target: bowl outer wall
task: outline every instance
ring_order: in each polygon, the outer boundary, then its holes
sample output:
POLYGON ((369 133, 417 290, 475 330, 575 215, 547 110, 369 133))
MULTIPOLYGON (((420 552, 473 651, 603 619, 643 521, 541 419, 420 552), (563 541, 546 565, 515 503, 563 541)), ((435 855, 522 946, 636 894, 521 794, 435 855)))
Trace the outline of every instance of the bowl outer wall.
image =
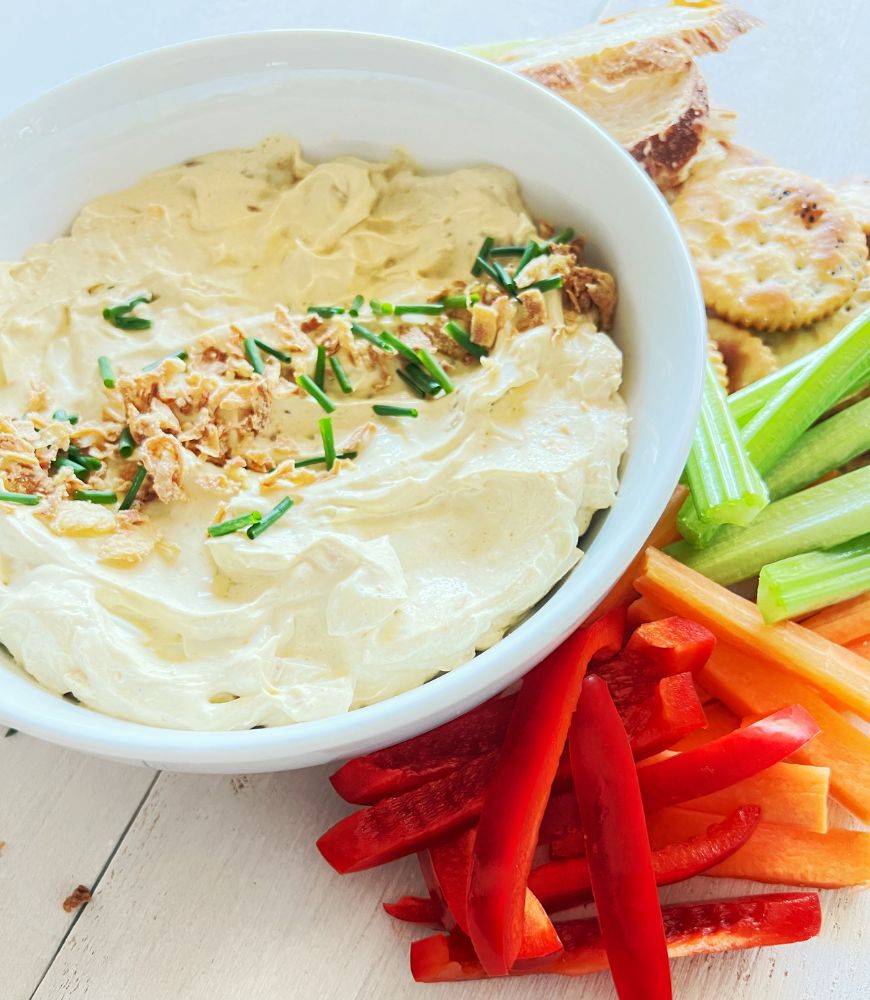
POLYGON ((685 461, 697 417, 705 353, 705 312, 692 263, 666 202, 637 164, 591 120, 538 85, 469 55, 405 39, 338 31, 276 31, 212 38, 162 49, 105 67, 60 87, 0 120, 0 186, 5 224, 0 232, 0 258, 14 259, 34 243, 65 231, 80 205, 104 192, 129 185, 146 172, 206 151, 254 143, 273 130, 299 136, 308 158, 319 159, 345 153, 382 157, 398 142, 427 168, 442 170, 480 162, 500 163, 519 176, 524 197, 536 215, 572 225, 587 236, 591 259, 613 269, 621 288, 614 338, 626 354, 624 390, 633 424, 617 502, 584 539, 585 557, 546 603, 504 639, 469 663, 419 688, 339 717, 271 729, 213 733, 159 729, 108 717, 67 702, 43 690, 14 668, 0 670, 0 717, 7 724, 54 743, 108 758, 181 771, 228 773, 267 771, 312 765, 375 749, 419 733, 466 711, 516 680, 571 632, 588 615, 640 548, 667 500, 685 461))

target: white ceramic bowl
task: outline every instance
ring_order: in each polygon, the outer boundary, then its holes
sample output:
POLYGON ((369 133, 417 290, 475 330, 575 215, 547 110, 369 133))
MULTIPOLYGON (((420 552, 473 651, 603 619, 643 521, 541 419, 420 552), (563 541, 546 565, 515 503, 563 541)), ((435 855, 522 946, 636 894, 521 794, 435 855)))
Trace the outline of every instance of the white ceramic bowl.
POLYGON ((208 151, 253 144, 270 132, 282 131, 300 138, 309 159, 350 152, 377 157, 401 143, 427 168, 446 169, 481 162, 497 163, 516 173, 532 212, 573 226, 587 237, 591 255, 615 273, 621 289, 615 338, 625 354, 625 394, 633 423, 616 506, 585 537, 586 557, 545 604, 511 634, 470 663, 415 690, 340 717, 279 728, 223 733, 164 730, 107 717, 67 702, 39 688, 6 661, 0 668, 0 720, 49 741, 106 757, 179 770, 210 772, 267 771, 311 765, 366 751, 415 735, 471 708, 521 676, 580 623, 625 568, 658 517, 684 464, 697 414, 705 343, 703 306, 689 257, 665 202, 635 162, 587 118, 545 90, 509 72, 463 54, 407 40, 346 32, 281 31, 217 38, 165 49, 109 66, 59 88, 0 121, 0 259, 14 259, 35 242, 62 234, 82 204, 102 193, 128 185, 147 172, 208 151))

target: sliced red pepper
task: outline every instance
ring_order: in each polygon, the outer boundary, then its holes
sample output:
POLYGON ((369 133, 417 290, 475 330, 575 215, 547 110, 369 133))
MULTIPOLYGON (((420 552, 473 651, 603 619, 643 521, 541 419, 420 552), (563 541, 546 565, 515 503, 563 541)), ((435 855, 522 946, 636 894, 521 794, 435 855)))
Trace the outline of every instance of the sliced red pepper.
POLYGON ((490 700, 467 713, 415 738, 349 761, 331 776, 330 780, 340 796, 350 803, 372 804, 383 798, 411 790, 429 781, 442 777, 464 764, 498 748, 503 741, 516 698, 516 695, 490 700))
POLYGON ((405 896, 396 901, 383 903, 383 908, 389 915, 401 921, 418 924, 441 924, 442 905, 436 900, 429 897, 405 896))
POLYGON ((591 886, 613 979, 621 1000, 668 1000, 672 997, 668 955, 637 772, 626 732, 604 680, 592 674, 584 680, 578 706, 569 734, 569 749, 590 874, 591 886))
POLYGON ((585 856, 585 843, 582 831, 577 831, 565 834, 553 840, 550 845, 549 853, 552 860, 566 860, 585 856))
MULTIPOLYGON (((821 909, 817 893, 796 893, 765 894, 721 900, 665 906, 662 911, 668 954, 672 958, 698 954, 727 951, 799 942, 817 936, 821 927, 821 909)), ((411 944, 411 971, 416 982, 444 982, 487 978, 469 940, 460 933, 435 935, 411 944)), ((530 971, 573 976, 595 973, 607 968, 607 958, 597 920, 588 919, 562 922, 555 925, 564 946, 563 954, 550 965, 530 971)), ((511 975, 528 975, 528 971, 516 970, 511 975)))
POLYGON ((560 838, 580 831, 580 823, 579 808, 577 804, 576 795, 571 791, 551 795, 542 820, 539 835, 539 844, 547 845, 560 838))
POLYGON ((605 648, 618 649, 623 639, 624 609, 620 608, 575 633, 524 678, 497 765, 485 799, 477 832, 468 896, 468 918, 470 937, 483 965, 491 975, 505 975, 517 959, 522 944, 526 883, 538 837, 539 827, 557 770, 583 677, 591 657, 605 648))
POLYGON ((671 747, 689 734, 706 727, 707 722, 703 707, 697 693, 690 673, 684 673, 659 680, 653 694, 638 703, 623 707, 620 712, 635 759, 644 759, 671 747))
MULTIPOLYGON (((672 844, 651 853, 656 882, 660 886, 681 881, 702 873, 730 856, 744 844, 760 821, 761 809, 755 805, 746 805, 734 811, 722 821, 709 826, 705 832, 680 843, 672 844)), ((529 888, 549 912, 558 911, 588 901, 592 896, 589 864, 585 856, 569 860, 550 862, 532 870, 529 877, 529 888)))
POLYGON ((662 619, 642 624, 635 629, 623 652, 629 656, 638 655, 648 670, 654 671, 657 676, 662 677, 687 672, 695 673, 705 666, 717 642, 713 633, 704 626, 691 620, 677 616, 662 619))
POLYGON ((781 761, 803 746, 821 731, 812 716, 800 706, 796 705, 776 712, 759 721, 696 748, 639 768, 638 777, 645 806, 650 810, 686 801, 721 790, 756 774, 781 761))
POLYGON ((385 799, 370 807, 356 811, 338 822, 319 838, 317 846, 326 861, 340 873, 364 870, 419 851, 458 830, 472 825, 480 814, 486 790, 496 765, 497 755, 493 753, 468 763, 445 776, 406 793, 385 799))

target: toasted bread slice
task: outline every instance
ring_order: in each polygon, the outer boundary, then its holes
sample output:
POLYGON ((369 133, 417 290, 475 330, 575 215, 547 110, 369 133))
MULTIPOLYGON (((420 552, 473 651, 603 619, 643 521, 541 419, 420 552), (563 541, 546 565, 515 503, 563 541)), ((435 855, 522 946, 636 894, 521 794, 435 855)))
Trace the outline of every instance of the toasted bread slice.
POLYGON ((492 61, 501 63, 559 92, 575 85, 578 74, 604 81, 616 82, 638 74, 647 74, 661 70, 678 71, 696 56, 722 51, 736 38, 761 23, 757 18, 735 7, 722 3, 712 3, 704 7, 677 5, 647 9, 600 21, 559 37, 472 47, 471 51, 492 61))

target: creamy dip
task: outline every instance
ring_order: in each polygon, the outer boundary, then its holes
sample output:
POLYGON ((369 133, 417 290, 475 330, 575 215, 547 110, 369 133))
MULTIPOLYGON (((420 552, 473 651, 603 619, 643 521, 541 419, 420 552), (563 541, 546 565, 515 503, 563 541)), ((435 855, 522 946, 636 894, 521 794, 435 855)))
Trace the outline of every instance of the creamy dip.
MULTIPOLYGON (((426 175, 400 154, 382 164, 347 158, 311 166, 292 140, 274 136, 252 150, 217 153, 158 173, 85 207, 67 237, 33 248, 22 262, 0 265, 0 489, 41 495, 37 506, 0 502, 0 639, 23 669, 44 686, 106 713, 151 725, 211 731, 320 719, 409 690, 492 645, 582 558, 578 541, 595 511, 612 505, 628 424, 620 396, 621 359, 589 297, 563 301, 560 289, 517 302, 469 273, 484 235, 502 244, 524 244, 537 233, 510 174, 490 166, 426 175), (347 309, 357 293, 392 303, 416 303, 477 289, 480 305, 452 315, 461 324, 498 322, 495 342, 479 360, 439 333, 448 315, 375 316, 364 304, 357 321, 376 333, 385 328, 413 347, 430 346, 454 391, 419 400, 394 373, 402 359, 353 336, 348 313, 319 320, 307 307, 335 303, 347 309), (345 395, 326 366, 336 448, 354 454, 334 465, 296 463, 324 452, 319 423, 326 412, 294 379, 315 370, 318 342, 339 358, 355 391, 345 395), (286 496, 295 504, 254 540, 243 531, 208 537, 209 525, 256 511, 265 516, 286 496), (76 492, 112 488, 123 499, 141 462, 149 473, 130 511, 72 498, 76 492), (242 344, 253 337, 293 358, 289 366, 262 352, 263 375, 252 370, 242 344), (76 449, 103 462, 87 483, 57 460, 76 449), (117 328, 102 312, 141 297, 128 315, 151 321, 145 329, 117 328), (127 461, 118 457, 118 432, 128 424, 138 447, 127 461), (377 415, 373 403, 416 408, 418 418, 377 415), (108 358, 116 387, 104 387, 96 359, 108 358)), ((555 253, 530 263, 527 278, 565 272, 555 253)))

